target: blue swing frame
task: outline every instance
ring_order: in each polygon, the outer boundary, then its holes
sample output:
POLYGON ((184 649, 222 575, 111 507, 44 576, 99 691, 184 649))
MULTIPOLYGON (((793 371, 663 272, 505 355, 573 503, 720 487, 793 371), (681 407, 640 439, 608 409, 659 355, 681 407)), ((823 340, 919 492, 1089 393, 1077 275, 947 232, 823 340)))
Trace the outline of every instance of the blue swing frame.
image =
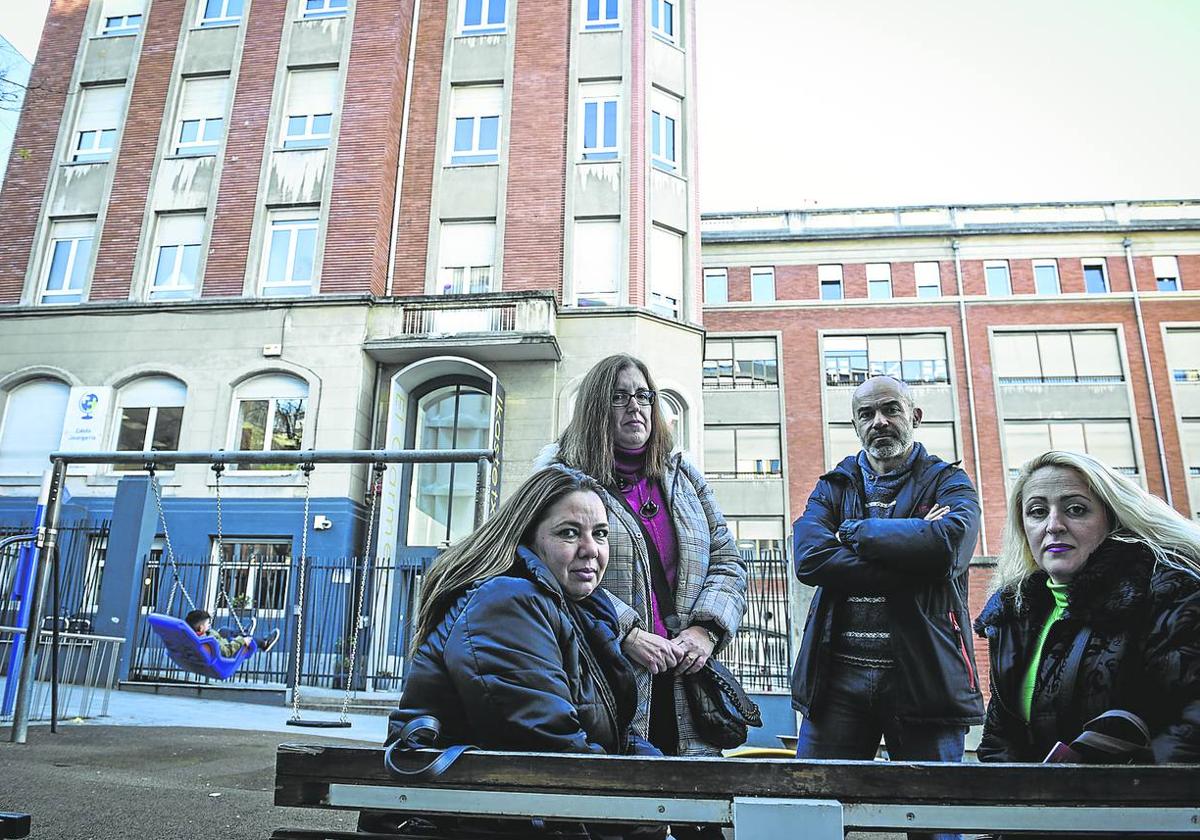
POLYGON ((257 640, 251 638, 250 644, 242 647, 233 657, 222 657, 219 643, 216 638, 199 636, 185 621, 173 616, 155 613, 146 615, 149 625, 162 641, 170 658, 180 667, 192 673, 224 681, 234 674, 244 661, 258 651, 257 640))

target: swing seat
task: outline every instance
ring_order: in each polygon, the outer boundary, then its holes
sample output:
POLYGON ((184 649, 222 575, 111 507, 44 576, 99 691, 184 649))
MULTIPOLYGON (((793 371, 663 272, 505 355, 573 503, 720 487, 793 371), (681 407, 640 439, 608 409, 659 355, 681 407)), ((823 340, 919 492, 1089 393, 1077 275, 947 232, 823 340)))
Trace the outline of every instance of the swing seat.
POLYGON ((181 668, 195 674, 221 680, 229 679, 246 660, 258 650, 257 641, 252 638, 250 645, 242 647, 233 657, 222 657, 219 643, 215 638, 198 636, 185 621, 173 616, 151 613, 147 615, 148 624, 160 638, 170 658, 181 668))

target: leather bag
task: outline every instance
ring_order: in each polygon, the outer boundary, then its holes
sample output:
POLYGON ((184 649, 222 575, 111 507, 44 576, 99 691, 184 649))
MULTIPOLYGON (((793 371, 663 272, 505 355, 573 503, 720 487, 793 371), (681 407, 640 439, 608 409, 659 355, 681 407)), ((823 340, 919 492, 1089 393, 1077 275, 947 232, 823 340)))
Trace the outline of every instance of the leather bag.
POLYGON ((705 741, 721 749, 728 749, 740 746, 746 741, 749 727, 760 727, 762 723, 759 707, 746 693, 734 675, 723 664, 711 657, 701 671, 682 677, 684 689, 697 731, 705 741))

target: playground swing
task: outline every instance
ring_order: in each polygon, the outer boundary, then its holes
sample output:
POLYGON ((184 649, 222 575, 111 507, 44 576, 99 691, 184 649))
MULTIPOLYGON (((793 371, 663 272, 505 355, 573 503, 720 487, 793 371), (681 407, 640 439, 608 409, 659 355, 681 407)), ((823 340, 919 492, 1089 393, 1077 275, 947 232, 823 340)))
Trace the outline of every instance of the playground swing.
MULTIPOLYGON (((219 642, 215 638, 199 636, 184 620, 172 615, 153 613, 148 614, 147 621, 152 630, 159 636, 170 658, 182 669, 199 675, 221 680, 229 679, 248 658, 258 651, 258 643, 252 636, 257 621, 253 618, 247 628, 229 596, 224 579, 223 528, 221 502, 221 478, 224 468, 224 464, 214 464, 217 511, 217 591, 215 605, 219 607, 223 599, 237 628, 238 635, 250 638, 250 644, 242 646, 232 657, 222 655, 219 642)), ((156 475, 155 465, 151 463, 147 467, 162 529, 167 559, 174 580, 166 602, 173 604, 176 590, 180 592, 192 611, 197 607, 181 578, 172 545, 162 502, 161 486, 156 475)))
POLYGON ((285 724, 292 726, 314 728, 347 728, 353 726, 347 715, 354 688, 360 632, 363 622, 363 613, 372 546, 372 540, 378 512, 376 485, 387 467, 383 462, 375 462, 372 466, 372 473, 369 491, 371 496, 366 527, 366 541, 357 576, 359 583, 344 692, 338 719, 333 720, 318 718, 305 718, 300 715, 301 693, 301 666, 305 609, 307 546, 311 474, 314 467, 312 463, 302 465, 305 475, 304 522, 299 570, 297 605, 296 646, 293 661, 294 674, 292 696, 292 714, 285 724))

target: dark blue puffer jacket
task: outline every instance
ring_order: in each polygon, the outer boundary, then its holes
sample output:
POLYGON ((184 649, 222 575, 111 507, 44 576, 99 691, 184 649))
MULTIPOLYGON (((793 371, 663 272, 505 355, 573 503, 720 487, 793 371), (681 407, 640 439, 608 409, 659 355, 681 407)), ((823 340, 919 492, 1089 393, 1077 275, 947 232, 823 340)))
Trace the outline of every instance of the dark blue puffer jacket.
POLYGON ((850 593, 884 594, 895 660, 892 702, 893 716, 902 723, 971 725, 983 722, 983 702, 976 672, 967 597, 968 569, 978 535, 980 512, 977 493, 963 470, 923 451, 919 451, 908 480, 897 493, 893 518, 865 518, 863 481, 856 456, 850 456, 819 479, 803 514, 793 525, 795 573, 801 582, 817 587, 809 612, 792 682, 793 707, 806 716, 818 713, 831 659, 833 613, 836 603, 850 593), (950 505, 950 512, 939 521, 927 522, 921 518, 939 505, 950 505))
POLYGON ((617 617, 607 598, 594 595, 576 602, 566 599, 553 575, 533 552, 522 546, 510 572, 481 582, 462 594, 416 653, 397 708, 390 714, 389 744, 409 720, 421 715, 433 715, 442 723, 438 745, 471 744, 484 749, 523 751, 660 755, 658 750, 629 730, 637 701, 632 666, 620 651, 617 617))

